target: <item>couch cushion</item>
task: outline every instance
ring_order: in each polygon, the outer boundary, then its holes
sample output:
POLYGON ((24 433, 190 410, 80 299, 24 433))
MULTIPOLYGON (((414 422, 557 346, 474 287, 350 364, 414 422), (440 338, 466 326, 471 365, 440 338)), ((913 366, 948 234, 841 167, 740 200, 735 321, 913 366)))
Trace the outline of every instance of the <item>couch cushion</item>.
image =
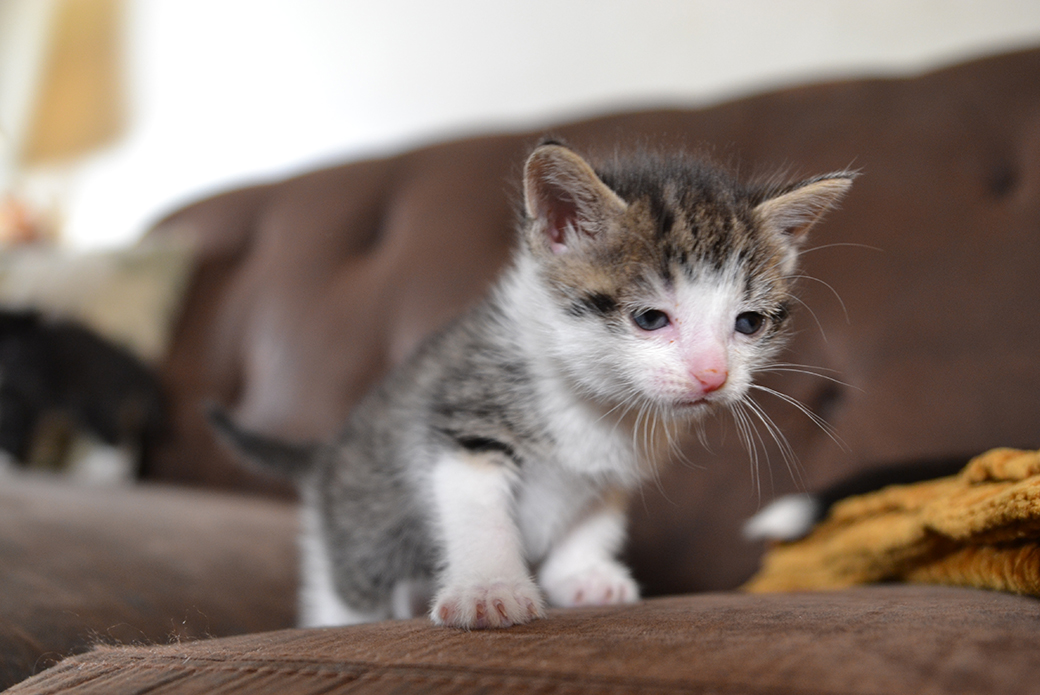
POLYGON ((290 505, 279 502, 163 487, 93 489, 68 485, 56 479, 4 476, 0 481, 0 689, 47 667, 62 657, 100 643, 157 643, 294 626, 296 513, 290 505))
POLYGON ((379 623, 346 628, 285 631, 164 646, 104 647, 67 661, 10 691, 15 693, 161 693, 179 695, 215 692, 261 694, 428 692, 461 695, 468 693, 832 693, 1034 693, 1040 678, 1040 662, 1035 658, 1040 602, 1026 598, 975 590, 904 586, 883 586, 831 593, 774 595, 710 594, 653 600, 632 606, 551 611, 547 619, 507 630, 468 632, 434 627, 424 620, 379 623))

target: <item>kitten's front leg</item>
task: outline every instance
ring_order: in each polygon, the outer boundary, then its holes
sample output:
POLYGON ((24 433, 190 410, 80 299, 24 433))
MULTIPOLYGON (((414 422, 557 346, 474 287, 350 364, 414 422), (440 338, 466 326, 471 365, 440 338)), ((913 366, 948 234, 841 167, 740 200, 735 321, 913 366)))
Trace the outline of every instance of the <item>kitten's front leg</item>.
POLYGON ((639 590, 628 569, 615 558, 624 541, 626 522, 626 495, 620 492, 609 495, 585 516, 554 546, 539 571, 539 582, 545 591, 551 604, 562 607, 630 603, 639 600, 639 590))
POLYGON ((431 614, 432 619, 436 624, 466 628, 506 627, 527 622, 543 615, 542 598, 527 569, 519 533, 512 512, 514 474, 499 453, 489 452, 478 454, 461 453, 446 455, 435 465, 432 477, 435 507, 446 557, 446 566, 431 614))

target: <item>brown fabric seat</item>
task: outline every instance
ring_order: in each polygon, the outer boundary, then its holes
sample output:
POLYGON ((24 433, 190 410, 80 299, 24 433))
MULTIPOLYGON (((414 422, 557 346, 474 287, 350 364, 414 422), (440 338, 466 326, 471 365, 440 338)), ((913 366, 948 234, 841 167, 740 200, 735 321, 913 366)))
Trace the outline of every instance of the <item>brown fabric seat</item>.
MULTIPOLYGON (((878 587, 838 593, 751 597, 732 593, 688 595, 627 607, 567 612, 507 633, 466 633, 434 629, 421 620, 328 631, 261 632, 289 627, 293 610, 295 515, 286 501, 236 497, 232 491, 291 497, 288 487, 241 469, 219 449, 200 413, 203 400, 224 401, 249 425, 277 435, 306 439, 329 436, 364 390, 435 328, 480 296, 508 256, 519 166, 541 132, 460 140, 233 191, 185 207, 160 222, 150 235, 187 240, 195 247, 198 265, 169 357, 161 367, 173 414, 172 436, 155 458, 151 485, 136 490, 84 491, 53 483, 0 486, 0 688, 100 640, 162 644, 175 637, 256 635, 155 647, 105 648, 65 661, 19 687, 21 692, 209 692, 223 681, 229 692, 295 692, 414 689, 587 691, 798 692, 1034 692, 1036 687, 1037 601, 1002 594, 931 587, 878 587), (173 489, 171 483, 220 489, 206 492, 173 489)), ((764 383, 802 402, 834 425, 840 444, 789 404, 761 392, 757 397, 800 458, 787 464, 774 446, 756 474, 725 415, 705 425, 710 452, 691 440, 684 458, 635 498, 628 556, 647 595, 732 590, 754 572, 762 550, 740 539, 741 522, 775 494, 823 485, 875 465, 970 456, 995 446, 1038 448, 1040 400, 1040 290, 1040 49, 979 60, 911 79, 850 81, 788 89, 699 110, 642 111, 558 126, 552 131, 585 153, 608 153, 633 143, 701 150, 746 172, 818 173, 850 166, 863 170, 842 210, 831 215, 807 250, 796 337, 784 361, 817 369, 823 378, 786 370, 767 375, 764 383)))
POLYGON ((0 484, 0 690, 44 669, 68 655, 101 644, 157 643, 285 628, 295 625, 296 559, 296 513, 292 505, 263 499, 153 485, 136 488, 99 489, 76 487, 50 479, 4 480, 0 484))
POLYGON ((104 648, 66 662, 9 692, 15 693, 210 693, 259 695, 265 693, 533 693, 843 693, 1036 693, 1040 685, 1040 662, 1034 657, 1040 601, 1007 595, 952 588, 889 586, 830 593, 755 596, 726 593, 658 599, 618 608, 551 611, 549 618, 510 630, 468 632, 438 628, 423 620, 390 622, 346 628, 285 631, 156 647, 104 648), (912 630, 920 639, 906 640, 906 630, 912 630))

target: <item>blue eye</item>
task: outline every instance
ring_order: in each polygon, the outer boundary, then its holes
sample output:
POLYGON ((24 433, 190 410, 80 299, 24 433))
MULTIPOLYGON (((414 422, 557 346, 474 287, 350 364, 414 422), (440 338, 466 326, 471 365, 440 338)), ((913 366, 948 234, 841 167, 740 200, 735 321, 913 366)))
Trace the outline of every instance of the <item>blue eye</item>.
POLYGON ((646 331, 655 331, 667 326, 670 322, 668 315, 664 312, 659 310, 652 309, 641 312, 634 313, 632 317, 636 325, 640 328, 646 331))
POLYGON ((746 335, 753 335, 760 331, 765 322, 765 318, 762 314, 755 312, 743 312, 737 316, 734 328, 736 332, 746 335))

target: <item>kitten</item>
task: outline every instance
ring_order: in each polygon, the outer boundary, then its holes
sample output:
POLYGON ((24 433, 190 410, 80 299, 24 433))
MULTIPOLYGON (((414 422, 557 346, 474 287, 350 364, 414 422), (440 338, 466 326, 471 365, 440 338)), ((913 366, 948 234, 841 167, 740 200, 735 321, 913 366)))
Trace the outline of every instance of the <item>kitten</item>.
POLYGON ((434 623, 465 628, 504 627, 542 617, 545 600, 554 607, 631 602, 640 594, 629 570, 616 559, 625 537, 627 496, 670 452, 669 428, 742 399, 754 375, 780 348, 787 323, 796 255, 806 232, 850 187, 852 176, 844 171, 784 186, 748 187, 701 163, 680 156, 620 158, 597 171, 571 149, 550 141, 535 149, 526 162, 523 181, 526 212, 514 261, 487 299, 431 339, 356 407, 339 439, 329 446, 290 445, 243 432, 218 410, 211 414, 215 426, 240 453, 294 476, 301 490, 304 506, 302 624, 308 626, 346 624, 413 615, 431 602, 434 623))

